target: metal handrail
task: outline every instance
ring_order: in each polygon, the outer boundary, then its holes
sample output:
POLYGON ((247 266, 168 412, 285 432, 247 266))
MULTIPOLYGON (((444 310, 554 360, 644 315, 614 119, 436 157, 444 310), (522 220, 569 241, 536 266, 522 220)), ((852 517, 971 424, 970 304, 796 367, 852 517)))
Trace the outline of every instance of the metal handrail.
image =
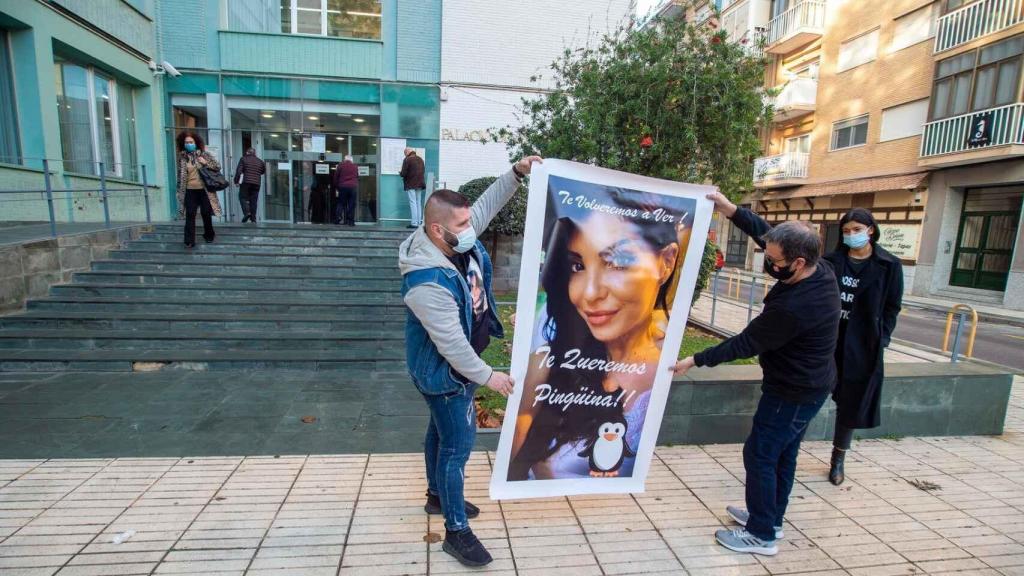
POLYGON ((955 363, 958 359, 959 345, 963 327, 964 316, 969 312, 972 317, 970 334, 964 356, 968 358, 972 357, 978 322, 978 314, 974 308, 966 304, 958 303, 951 307, 947 314, 942 349, 943 353, 949 351, 949 339, 954 312, 958 317, 958 321, 951 354, 951 362, 955 363))
POLYGON ((77 193, 99 193, 103 207, 105 228, 110 230, 111 226, 110 212, 108 199, 111 192, 141 192, 144 199, 147 223, 151 223, 151 209, 149 201, 149 188, 146 165, 139 165, 141 176, 141 182, 139 188, 114 188, 108 187, 105 166, 103 162, 97 163, 99 173, 100 185, 99 189, 54 189, 52 180, 55 173, 50 169, 50 159, 42 158, 43 167, 44 189, 40 190, 0 190, 0 194, 45 194, 49 218, 51 237, 55 238, 58 236, 56 214, 54 205, 55 195, 64 194, 63 198, 68 198, 77 193))

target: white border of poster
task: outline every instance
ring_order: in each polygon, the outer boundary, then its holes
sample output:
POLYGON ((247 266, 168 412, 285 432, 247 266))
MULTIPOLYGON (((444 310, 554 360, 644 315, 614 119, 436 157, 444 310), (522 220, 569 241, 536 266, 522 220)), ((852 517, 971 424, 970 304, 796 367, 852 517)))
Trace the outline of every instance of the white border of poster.
POLYGON ((716 191, 716 187, 661 180, 563 160, 549 159, 534 165, 531 176, 517 306, 516 329, 513 345, 510 375, 515 379, 516 387, 508 402, 490 485, 490 498, 499 500, 504 499, 590 494, 643 492, 673 376, 669 369, 675 363, 682 340, 713 211, 713 203, 705 198, 706 194, 716 191), (602 186, 616 187, 634 191, 674 196, 696 200, 690 239, 682 266, 678 270, 680 275, 671 309, 659 360, 631 474, 627 477, 617 477, 508 480, 513 439, 534 337, 543 239, 548 198, 549 175, 602 186))

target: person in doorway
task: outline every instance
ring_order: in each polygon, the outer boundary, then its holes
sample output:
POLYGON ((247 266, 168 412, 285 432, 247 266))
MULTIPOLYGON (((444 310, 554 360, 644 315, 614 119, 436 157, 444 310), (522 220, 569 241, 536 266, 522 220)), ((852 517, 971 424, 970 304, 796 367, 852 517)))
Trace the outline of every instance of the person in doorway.
POLYGON ((243 214, 242 222, 256 222, 258 196, 263 175, 266 171, 265 162, 257 156, 254 148, 248 148, 243 157, 239 160, 236 170, 235 182, 239 187, 239 200, 243 214))
POLYGON ((446 189, 432 193, 425 208, 426 225, 418 227, 399 247, 399 265, 403 276, 402 295, 407 308, 406 355, 411 379, 428 404, 430 419, 425 440, 425 460, 428 488, 425 509, 428 514, 444 514, 446 532, 443 549, 465 565, 484 566, 493 559, 471 530, 467 521, 479 514, 479 509, 464 500, 464 469, 474 443, 476 428, 474 393, 481 384, 506 396, 513 391, 513 380, 506 374, 493 370, 480 356, 492 336, 503 337, 491 285, 492 266, 487 251, 477 238, 511 197, 539 157, 529 156, 519 161, 511 170, 494 182, 472 206, 462 194, 446 189))
POLYGON ((328 197, 329 191, 324 189, 327 187, 316 181, 310 183, 310 193, 308 203, 309 220, 311 223, 324 224, 329 223, 329 214, 328 197))
POLYGON ((772 556, 778 552, 776 540, 783 537, 783 521, 794 479, 800 445, 809 423, 819 411, 836 381, 835 351, 840 318, 839 291, 831 265, 820 259, 821 241, 817 232, 805 222, 789 221, 773 227, 748 209, 738 207, 718 192, 707 195, 717 210, 753 239, 764 251, 766 273, 778 281, 764 299, 763 311, 741 333, 677 363, 673 369, 679 375, 696 366, 714 366, 740 358, 758 356, 763 374, 762 395, 754 416, 752 428, 743 448, 743 460, 746 473, 746 509, 728 505, 726 511, 742 528, 715 532, 718 544, 735 551, 772 556))
POLYGON ((844 464, 845 456, 850 447, 855 429, 874 428, 880 425, 880 405, 882 384, 884 379, 883 363, 884 349, 888 346, 900 312, 903 292, 903 276, 901 261, 877 244, 881 231, 871 212, 862 208, 853 208, 840 219, 842 237, 835 250, 824 257, 836 271, 842 309, 835 357, 838 374, 837 385, 833 395, 837 410, 829 477, 831 483, 838 486, 845 480, 844 464))
POLYGON ((423 159, 419 157, 413 148, 404 148, 405 157, 399 173, 403 180, 404 188, 408 196, 410 208, 410 228, 416 228, 423 225, 423 209, 422 198, 426 187, 424 178, 425 168, 423 159))
POLYGON ((214 156, 206 150, 203 139, 196 133, 184 130, 176 138, 177 151, 177 196, 179 209, 185 220, 184 237, 185 248, 195 248, 196 213, 199 209, 203 222, 204 231, 203 236, 206 243, 212 243, 215 238, 212 218, 214 214, 220 214, 220 207, 215 193, 208 192, 199 171, 200 167, 219 172, 220 165, 214 156))
POLYGON ((351 226, 355 224, 354 217, 355 205, 358 189, 358 168, 351 155, 346 155, 342 163, 337 166, 333 179, 333 186, 338 193, 337 213, 334 220, 342 225, 351 226))

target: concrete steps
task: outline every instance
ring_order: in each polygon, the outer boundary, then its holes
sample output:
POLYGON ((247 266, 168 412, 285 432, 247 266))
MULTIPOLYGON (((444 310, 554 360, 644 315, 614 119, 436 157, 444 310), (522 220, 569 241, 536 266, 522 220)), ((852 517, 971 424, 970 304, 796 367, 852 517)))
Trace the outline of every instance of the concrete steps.
POLYGON ((262 369, 343 372, 350 374, 404 373, 404 305, 400 296, 401 278, 397 268, 397 249, 409 231, 382 228, 267 225, 218 225, 216 242, 187 251, 181 243, 181 224, 160 224, 152 232, 93 263, 90 271, 74 274, 71 283, 52 287, 48 297, 29 301, 26 312, 0 318, 0 371, 141 371, 174 370, 221 371, 262 369))

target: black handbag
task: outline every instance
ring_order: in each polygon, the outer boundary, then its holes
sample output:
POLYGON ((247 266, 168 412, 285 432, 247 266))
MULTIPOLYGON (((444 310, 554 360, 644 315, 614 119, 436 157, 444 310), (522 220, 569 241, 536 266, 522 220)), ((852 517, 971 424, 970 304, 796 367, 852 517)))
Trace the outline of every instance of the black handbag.
POLYGON ((229 188, 229 182, 221 171, 208 168, 204 166, 201 166, 197 169, 207 191, 212 192, 216 192, 229 188))

